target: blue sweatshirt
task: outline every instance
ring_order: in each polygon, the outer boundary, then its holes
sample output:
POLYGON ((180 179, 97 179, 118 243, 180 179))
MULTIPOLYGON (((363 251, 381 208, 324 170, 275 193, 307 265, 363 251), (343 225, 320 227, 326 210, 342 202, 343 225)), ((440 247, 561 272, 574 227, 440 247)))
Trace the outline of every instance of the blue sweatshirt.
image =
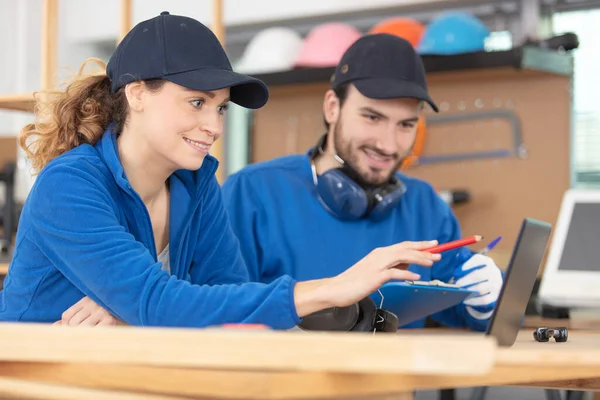
MULTIPOLYGON (((442 243, 461 238, 461 232, 458 222, 452 211, 429 184, 420 180, 399 174, 407 189, 400 202, 387 218, 377 222, 366 219, 355 221, 342 221, 331 214, 320 204, 312 178, 308 154, 287 156, 260 163, 250 165, 230 176, 222 186, 225 205, 234 230, 240 241, 243 255, 249 270, 251 281, 274 282, 282 276, 289 275, 300 281, 335 276, 351 266, 376 248, 406 241, 437 240, 442 243)), ((412 265, 409 269, 421 275, 421 280, 439 280, 448 282, 459 265, 456 257, 458 250, 443 253, 442 259, 431 268, 412 265)), ((476 330, 485 330, 488 321, 478 321, 469 315, 462 303, 430 317, 443 325, 455 327, 469 327, 476 330)), ((405 326, 412 328, 423 327, 425 320, 420 320, 405 326)))
POLYGON ((217 167, 217 160, 208 155, 198 171, 179 170, 170 177, 170 230, 169 234, 171 274, 162 269, 157 257, 149 214, 140 197, 129 184, 119 159, 115 135, 108 129, 96 146, 81 145, 51 161, 40 173, 26 201, 20 218, 14 255, 0 295, 0 321, 54 322, 60 319, 62 313, 84 296, 88 296, 115 316, 132 325, 155 326, 202 327, 226 323, 264 323, 276 329, 288 329, 299 323, 293 299, 295 280, 285 275, 267 284, 250 283, 237 239, 233 233, 223 206, 220 188, 214 174, 217 167))

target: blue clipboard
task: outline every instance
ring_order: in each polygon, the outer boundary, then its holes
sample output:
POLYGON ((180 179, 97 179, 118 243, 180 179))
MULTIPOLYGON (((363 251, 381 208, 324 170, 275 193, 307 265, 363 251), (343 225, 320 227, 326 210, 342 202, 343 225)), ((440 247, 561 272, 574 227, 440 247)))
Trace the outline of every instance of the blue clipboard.
MULTIPOLYGON (((468 297, 476 292, 471 290, 454 287, 451 285, 440 285, 438 281, 426 282, 401 282, 388 282, 379 289, 383 297, 383 308, 394 313, 399 318, 399 326, 405 325, 461 303, 468 297)), ((378 306, 381 304, 381 296, 379 292, 375 292, 371 296, 378 306)))

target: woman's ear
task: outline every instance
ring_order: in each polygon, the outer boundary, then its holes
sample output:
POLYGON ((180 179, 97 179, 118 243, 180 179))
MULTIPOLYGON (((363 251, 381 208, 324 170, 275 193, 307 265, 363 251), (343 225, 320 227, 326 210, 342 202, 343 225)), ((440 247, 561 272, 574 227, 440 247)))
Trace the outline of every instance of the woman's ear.
POLYGON ((339 100, 337 96, 334 91, 330 89, 325 93, 323 105, 323 109, 324 117, 326 121, 330 126, 336 124, 338 120, 340 111, 340 105, 339 100))
POLYGON ((130 110, 140 112, 144 109, 143 105, 145 88, 143 82, 139 81, 135 81, 126 85, 125 92, 128 103, 130 110))

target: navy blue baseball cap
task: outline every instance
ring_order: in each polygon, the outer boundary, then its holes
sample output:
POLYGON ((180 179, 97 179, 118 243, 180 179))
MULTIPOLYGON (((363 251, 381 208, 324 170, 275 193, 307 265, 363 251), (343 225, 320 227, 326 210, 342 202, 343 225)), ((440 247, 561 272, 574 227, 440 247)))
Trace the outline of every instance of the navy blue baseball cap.
POLYGON ((416 52, 411 43, 404 39, 394 35, 381 33, 364 35, 352 44, 343 55, 332 77, 332 87, 335 88, 342 84, 351 82, 362 95, 375 99, 406 98, 415 98, 427 102, 437 113, 439 109, 428 93, 425 71, 421 58, 416 52))
POLYGON ((217 38, 210 29, 195 19, 163 12, 159 16, 139 23, 131 30, 119 44, 107 66, 107 74, 111 81, 111 89, 113 93, 125 85, 136 80, 163 79, 193 90, 206 91, 218 90, 229 87, 231 101, 243 107, 254 109, 264 106, 269 99, 268 87, 258 79, 234 72, 225 51, 217 38))

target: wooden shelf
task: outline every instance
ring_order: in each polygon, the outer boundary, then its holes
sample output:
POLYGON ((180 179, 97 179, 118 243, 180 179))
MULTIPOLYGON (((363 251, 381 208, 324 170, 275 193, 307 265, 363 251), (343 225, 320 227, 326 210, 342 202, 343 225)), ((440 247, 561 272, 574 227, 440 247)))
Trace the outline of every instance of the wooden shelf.
MULTIPOLYGON (((40 78, 41 84, 41 90, 51 89, 55 87, 58 57, 58 20, 59 0, 43 0, 42 6, 41 37, 41 74, 40 78)), ((27 93, 0 94, 0 110, 7 110, 29 112, 33 112, 35 104, 33 92, 27 93)), ((132 20, 132 5, 131 0, 121 0, 121 10, 119 40, 122 39, 131 28, 132 20)))
POLYGON ((32 112, 34 108, 34 97, 32 92, 28 94, 18 94, 0 95, 0 110, 10 110, 17 111, 32 112))
MULTIPOLYGON (((446 56, 422 56, 423 63, 427 73, 458 71, 469 71, 489 69, 509 68, 533 70, 568 76, 573 75, 574 65, 573 56, 568 53, 560 53, 556 51, 533 46, 521 46, 506 51, 480 52, 446 56)), ((329 81, 335 69, 333 66, 323 68, 299 68, 286 71, 254 75, 271 87, 275 86, 293 84, 320 83, 329 81)))

